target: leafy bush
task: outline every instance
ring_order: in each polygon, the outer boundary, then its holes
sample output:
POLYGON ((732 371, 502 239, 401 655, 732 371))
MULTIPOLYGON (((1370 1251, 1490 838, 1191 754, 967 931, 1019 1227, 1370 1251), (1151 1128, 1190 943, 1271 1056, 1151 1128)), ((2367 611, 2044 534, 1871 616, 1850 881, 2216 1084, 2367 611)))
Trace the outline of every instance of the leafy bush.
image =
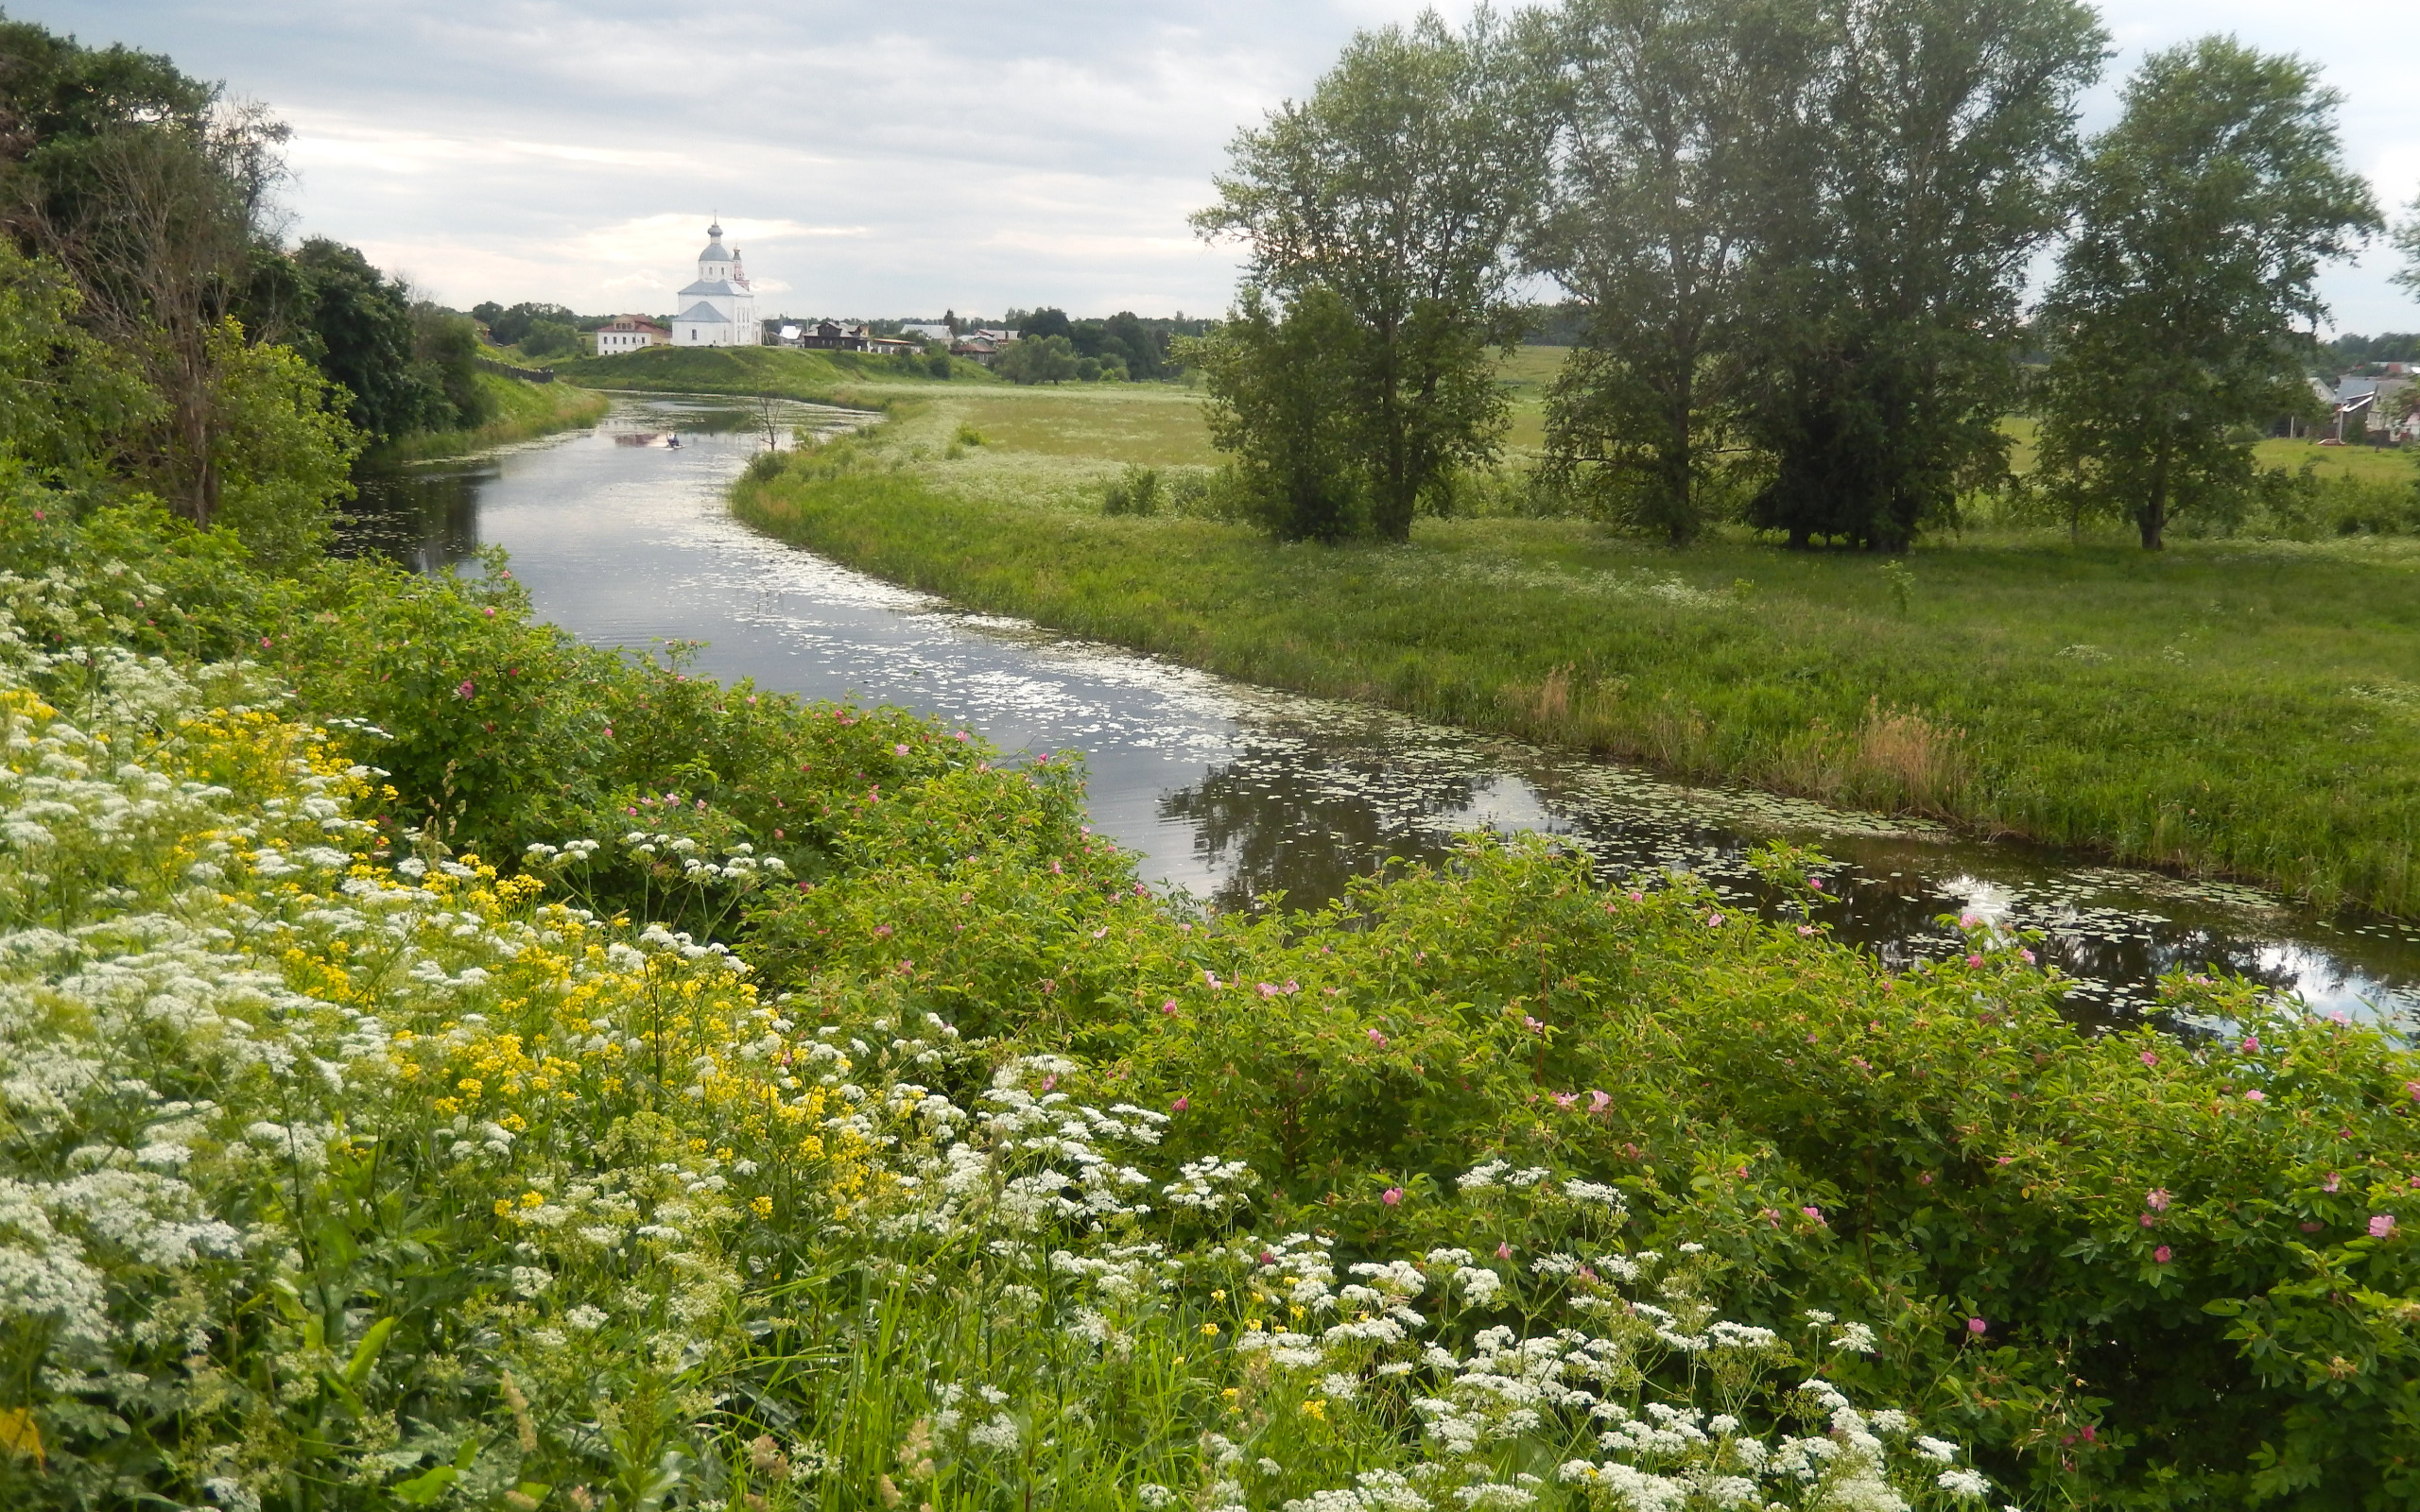
POLYGON ((1107 485, 1104 490, 1102 511, 1107 516, 1150 516, 1159 513, 1163 500, 1162 477, 1156 469, 1130 465, 1121 477, 1107 485))

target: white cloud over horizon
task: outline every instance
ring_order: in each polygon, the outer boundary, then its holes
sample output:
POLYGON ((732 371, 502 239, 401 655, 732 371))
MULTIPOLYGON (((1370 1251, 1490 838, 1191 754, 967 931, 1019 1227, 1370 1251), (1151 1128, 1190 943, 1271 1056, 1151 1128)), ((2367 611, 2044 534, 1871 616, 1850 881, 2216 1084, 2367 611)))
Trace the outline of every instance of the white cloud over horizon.
MULTIPOLYGON (((1058 303, 1078 314, 1223 309, 1233 289, 1234 255, 1192 237, 1184 217, 1206 200, 1233 132, 1285 97, 1303 94, 1357 27, 1411 17, 1414 0, 1237 0, 1208 6, 1144 0, 1075 0, 1043 9, 942 0, 909 9, 829 3, 703 9, 614 0, 328 0, 312 6, 218 0, 20 0, 9 12, 81 37, 157 50, 291 121, 294 233, 339 238, 447 303, 550 300, 586 311, 668 310, 712 216, 719 214, 777 314, 901 317, 1058 303)), ((2088 127, 2114 114, 2117 83, 2144 51, 2215 30, 2313 59, 2342 94, 2346 155, 2395 209, 2420 193, 2420 28, 2346 24, 2251 0, 2121 0, 2102 8, 2118 54, 2085 109, 2088 127)), ((2420 329, 2420 302, 2387 283, 2392 260, 2382 248, 2325 281, 2342 330, 2420 329)))

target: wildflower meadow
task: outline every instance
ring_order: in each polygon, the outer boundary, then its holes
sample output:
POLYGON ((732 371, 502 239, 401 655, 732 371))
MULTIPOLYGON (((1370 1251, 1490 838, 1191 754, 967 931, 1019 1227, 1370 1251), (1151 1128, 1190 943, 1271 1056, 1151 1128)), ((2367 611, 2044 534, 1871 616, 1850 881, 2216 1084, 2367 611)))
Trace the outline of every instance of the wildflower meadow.
MULTIPOLYGON (((1140 886, 1128 858, 1086 831, 1076 763, 1003 757, 969 732, 891 712, 807 704, 579 647, 531 618, 502 560, 462 579, 325 560, 270 577, 225 538, 18 479, 0 523, 0 1498, 8 1507, 941 1509, 1859 1508, 2413 1504, 2420 1062, 2394 1038, 2217 981, 2176 979, 2164 1025, 2087 1033, 2020 941, 1974 926, 1964 958, 1896 975, 1820 931, 1731 917, 1685 877, 1607 889, 1550 844, 1475 841, 1452 866, 1377 878, 1330 910, 1222 916, 1140 886)), ((1812 889, 1824 858, 1776 848, 1772 876, 1812 889)))

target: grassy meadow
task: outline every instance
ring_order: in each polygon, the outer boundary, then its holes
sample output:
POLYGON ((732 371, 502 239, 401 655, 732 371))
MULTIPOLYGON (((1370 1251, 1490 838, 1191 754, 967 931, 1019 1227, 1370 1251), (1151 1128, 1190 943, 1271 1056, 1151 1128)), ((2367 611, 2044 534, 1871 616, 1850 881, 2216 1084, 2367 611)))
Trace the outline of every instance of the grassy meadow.
MULTIPOLYGON (((999 611, 1261 683, 1381 703, 1425 716, 1647 763, 1694 780, 1733 780, 1842 803, 1910 811, 2187 872, 2258 879, 2327 905, 2420 910, 2420 540, 2361 537, 2320 541, 2183 541, 2152 557, 2119 536, 1981 529, 1920 548, 1893 567, 1864 555, 1791 554, 1735 534, 1677 553, 1565 519, 1424 519, 1409 548, 1275 546, 1243 524, 1184 515, 1104 518, 1100 490, 1132 465, 1184 472, 1212 462, 1192 393, 1164 385, 925 392, 872 435, 743 486, 735 507, 763 528, 881 576, 999 611)), ((1514 366, 1520 413, 1531 424, 1551 352, 1527 348, 1514 366)), ((2336 467, 2410 466, 2408 458, 2286 442, 2336 467)))

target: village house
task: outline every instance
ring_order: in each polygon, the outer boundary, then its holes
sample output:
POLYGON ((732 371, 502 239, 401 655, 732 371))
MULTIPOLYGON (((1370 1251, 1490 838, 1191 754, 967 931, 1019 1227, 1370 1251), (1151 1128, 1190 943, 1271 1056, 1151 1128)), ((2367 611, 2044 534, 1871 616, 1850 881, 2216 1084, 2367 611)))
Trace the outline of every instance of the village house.
POLYGON ((988 368, 996 360, 1000 349, 1017 338, 1018 333, 1011 330, 988 328, 968 329, 950 345, 951 355, 967 358, 988 368))
POLYGON ((614 355, 656 346, 669 345, 672 340, 670 331, 647 317, 634 315, 623 315, 614 318, 596 332, 596 354, 600 356, 614 355))

